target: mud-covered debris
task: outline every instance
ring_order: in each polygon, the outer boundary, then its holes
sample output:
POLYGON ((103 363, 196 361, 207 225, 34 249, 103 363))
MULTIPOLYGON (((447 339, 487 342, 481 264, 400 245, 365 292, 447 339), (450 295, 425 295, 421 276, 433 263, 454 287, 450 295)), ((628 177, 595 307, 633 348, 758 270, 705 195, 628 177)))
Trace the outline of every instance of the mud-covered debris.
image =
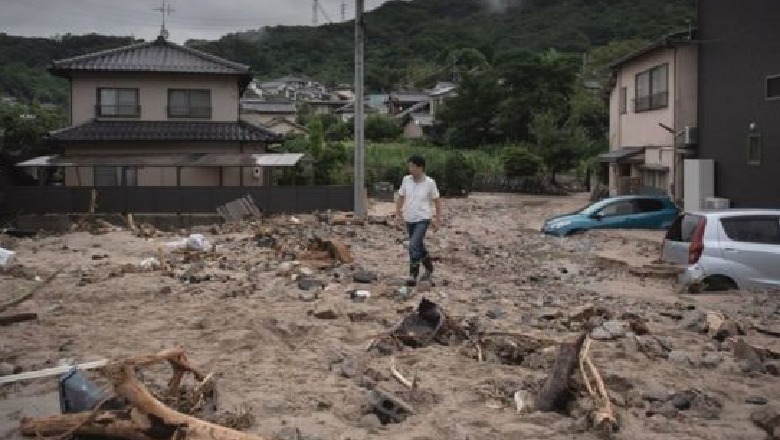
POLYGON ((374 413, 379 418, 380 422, 384 425, 391 423, 402 423, 407 417, 415 412, 411 405, 402 400, 398 397, 386 391, 379 389, 374 389, 369 394, 368 399, 374 413))
POLYGON ((750 419, 755 425, 764 430, 768 434, 767 439, 772 440, 776 440, 780 439, 780 407, 765 407, 751 414, 750 419))

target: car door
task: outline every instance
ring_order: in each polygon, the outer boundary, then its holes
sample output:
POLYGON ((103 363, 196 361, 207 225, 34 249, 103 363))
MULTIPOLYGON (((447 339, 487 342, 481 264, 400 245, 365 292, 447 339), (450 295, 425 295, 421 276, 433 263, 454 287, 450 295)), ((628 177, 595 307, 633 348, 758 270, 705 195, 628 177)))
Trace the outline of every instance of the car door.
POLYGON ((780 289, 780 215, 749 215, 747 216, 734 216, 721 219, 724 236, 722 243, 724 259, 738 263, 735 267, 735 277, 745 279, 751 287, 762 289, 780 289))
POLYGON ((638 227, 645 229, 659 229, 669 224, 663 224, 667 220, 668 214, 664 211, 665 206, 662 200, 655 198, 641 198, 635 200, 639 213, 637 216, 638 227))
POLYGON ((622 229, 637 228, 636 224, 639 223, 639 210, 634 200, 618 200, 608 204, 595 213, 600 217, 594 222, 593 229, 622 229))

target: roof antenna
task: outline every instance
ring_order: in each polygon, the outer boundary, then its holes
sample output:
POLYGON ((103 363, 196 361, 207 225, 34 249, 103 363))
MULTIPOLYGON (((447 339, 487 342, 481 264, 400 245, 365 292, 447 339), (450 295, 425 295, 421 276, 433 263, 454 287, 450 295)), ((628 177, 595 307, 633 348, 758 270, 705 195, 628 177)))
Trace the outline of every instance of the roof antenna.
POLYGON ((166 0, 162 0, 161 6, 153 9, 153 10, 161 13, 162 18, 162 22, 159 37, 158 35, 158 40, 166 41, 169 37, 169 33, 166 27, 166 18, 165 20, 166 12, 169 17, 174 10, 169 3, 166 2, 166 0))

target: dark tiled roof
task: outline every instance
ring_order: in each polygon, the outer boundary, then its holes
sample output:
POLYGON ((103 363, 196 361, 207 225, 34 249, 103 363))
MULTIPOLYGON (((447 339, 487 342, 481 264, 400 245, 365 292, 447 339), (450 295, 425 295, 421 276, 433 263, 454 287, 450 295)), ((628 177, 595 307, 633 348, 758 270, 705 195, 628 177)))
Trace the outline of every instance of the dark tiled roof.
POLYGON ((227 141, 260 142, 273 142, 281 140, 280 136, 267 130, 245 122, 160 121, 92 121, 84 124, 55 131, 50 133, 50 138, 57 141, 227 141))
POLYGON ((63 74, 70 71, 130 71, 184 73, 228 74, 245 75, 249 73, 249 66, 231 61, 203 52, 166 41, 159 37, 157 40, 84 55, 72 58, 54 61, 51 69, 54 73, 63 74))
POLYGON ((297 111, 294 102, 283 102, 265 101, 246 99, 242 99, 240 102, 240 108, 242 112, 257 113, 280 113, 295 114, 297 111))

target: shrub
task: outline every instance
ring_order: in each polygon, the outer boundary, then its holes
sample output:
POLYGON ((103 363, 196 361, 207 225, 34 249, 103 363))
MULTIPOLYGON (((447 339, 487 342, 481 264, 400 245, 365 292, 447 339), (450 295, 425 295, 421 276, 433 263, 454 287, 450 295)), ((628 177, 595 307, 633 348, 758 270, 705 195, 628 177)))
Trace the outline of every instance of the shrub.
POLYGON ((399 123, 391 117, 377 114, 372 114, 367 117, 365 123, 365 139, 378 142, 395 140, 402 134, 403 130, 399 123))
POLYGON ((527 149, 526 147, 511 147, 505 150, 502 157, 505 175, 508 177, 524 177, 533 176, 537 174, 541 168, 542 164, 541 158, 527 149))
POLYGON ((460 151, 453 151, 448 156, 444 168, 444 178, 443 185, 445 193, 449 195, 466 195, 470 190, 476 171, 473 163, 466 158, 460 151))

